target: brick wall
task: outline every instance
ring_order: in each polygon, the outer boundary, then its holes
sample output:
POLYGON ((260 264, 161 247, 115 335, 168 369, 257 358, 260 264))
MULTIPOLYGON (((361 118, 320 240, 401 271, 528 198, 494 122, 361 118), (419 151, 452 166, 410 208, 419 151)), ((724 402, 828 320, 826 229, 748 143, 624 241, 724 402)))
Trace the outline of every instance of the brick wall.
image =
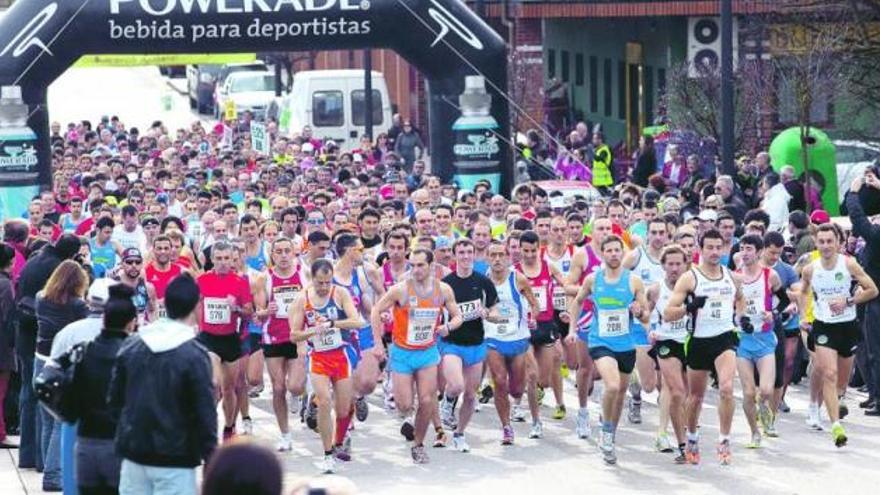
MULTIPOLYGON (((534 127, 543 122, 542 104, 544 95, 543 86, 544 77, 543 46, 543 23, 541 19, 513 19, 513 42, 511 47, 510 64, 510 94, 516 106, 520 107, 521 111, 517 110, 512 103, 511 107, 514 128, 522 132, 534 127)), ((505 28, 501 35, 507 35, 505 28)))

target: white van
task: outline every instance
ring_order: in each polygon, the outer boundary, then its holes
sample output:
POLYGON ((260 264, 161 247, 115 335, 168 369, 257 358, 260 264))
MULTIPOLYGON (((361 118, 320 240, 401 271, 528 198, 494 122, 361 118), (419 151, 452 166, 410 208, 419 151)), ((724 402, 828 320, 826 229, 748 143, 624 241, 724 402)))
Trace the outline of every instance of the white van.
MULTIPOLYGON (((335 140, 345 152, 359 147, 359 137, 365 133, 364 98, 364 70, 317 70, 296 72, 290 92, 280 99, 274 112, 278 120, 280 133, 285 136, 299 134, 306 125, 310 126, 314 137, 322 140, 329 138, 335 140)), ((392 124, 391 103, 383 73, 372 71, 373 136, 388 131, 392 124)))

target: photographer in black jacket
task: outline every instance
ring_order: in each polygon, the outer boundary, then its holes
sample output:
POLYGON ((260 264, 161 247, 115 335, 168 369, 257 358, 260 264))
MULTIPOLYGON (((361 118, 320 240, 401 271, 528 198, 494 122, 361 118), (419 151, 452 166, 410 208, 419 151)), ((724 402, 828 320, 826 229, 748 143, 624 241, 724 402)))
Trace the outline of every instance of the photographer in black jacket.
POLYGON ((199 300, 199 289, 192 277, 185 273, 171 281, 166 290, 165 303, 168 318, 159 320, 143 328, 124 343, 117 357, 109 392, 108 401, 118 423, 116 437, 116 452, 122 459, 119 491, 129 493, 152 493, 159 486, 164 492, 184 495, 196 493, 195 468, 209 459, 217 445, 217 417, 213 392, 212 371, 207 350, 195 340, 193 324, 199 300))
MULTIPOLYGON (((875 169, 868 169, 864 176, 854 180, 846 199, 846 205, 851 222, 853 235, 863 238, 866 244, 859 257, 859 261, 867 273, 875 283, 880 283, 880 225, 873 224, 868 218, 859 199, 859 191, 865 186, 880 190, 880 180, 875 169)), ((869 399, 860 405, 866 408, 866 416, 880 416, 880 332, 876 322, 880 320, 880 298, 876 298, 865 304, 862 320, 863 341, 866 351, 865 365, 862 369, 869 388, 869 399)))
POLYGON ((133 289, 123 284, 116 284, 109 287, 109 296, 103 309, 103 327, 100 334, 88 344, 83 359, 77 366, 70 391, 75 400, 75 407, 79 421, 75 451, 76 459, 76 475, 78 490, 84 495, 118 493, 121 460, 115 452, 114 441, 117 425, 106 400, 112 372, 116 357, 125 339, 137 326, 137 311, 132 301, 133 289))

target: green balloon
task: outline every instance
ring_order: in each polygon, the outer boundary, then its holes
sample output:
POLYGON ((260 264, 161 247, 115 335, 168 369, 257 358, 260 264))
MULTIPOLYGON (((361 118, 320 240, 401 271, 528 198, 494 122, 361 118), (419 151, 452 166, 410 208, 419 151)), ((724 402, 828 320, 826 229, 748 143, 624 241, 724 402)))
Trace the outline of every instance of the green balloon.
MULTIPOLYGON (((808 135, 811 142, 808 146, 809 171, 816 181, 823 183, 821 195, 821 201, 824 208, 831 216, 839 216, 839 195, 837 181, 835 147, 830 138, 823 131, 813 128, 808 128, 808 135)), ((801 140, 801 131, 799 127, 794 127, 782 131, 772 142, 769 149, 772 167, 777 173, 784 165, 790 165, 794 168, 796 176, 800 177, 804 170, 801 140)))

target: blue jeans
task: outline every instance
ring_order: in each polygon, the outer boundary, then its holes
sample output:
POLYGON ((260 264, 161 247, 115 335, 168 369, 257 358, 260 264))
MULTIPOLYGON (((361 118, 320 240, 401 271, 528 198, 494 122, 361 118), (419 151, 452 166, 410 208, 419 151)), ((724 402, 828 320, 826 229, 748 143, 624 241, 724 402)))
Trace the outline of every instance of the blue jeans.
MULTIPOLYGON (((61 425, 43 406, 38 406, 37 417, 37 427, 39 438, 39 448, 43 462, 43 487, 62 487, 61 453, 60 449, 61 425)), ((34 378, 39 374, 46 362, 41 359, 36 358, 34 362, 34 378)))
POLYGON ((147 466, 123 459, 121 468, 119 490, 120 495, 196 495, 196 477, 194 468, 179 468, 147 466))
POLYGON ((36 468, 40 472, 43 468, 43 463, 38 440, 38 432, 36 422, 36 415, 37 399, 33 387, 34 365, 34 356, 31 352, 29 356, 18 355, 18 361, 21 384, 19 395, 20 430, 19 461, 19 468, 36 468))
POLYGON ((75 447, 77 435, 77 424, 64 422, 61 426, 61 462, 63 478, 63 490, 64 495, 78 495, 78 487, 76 475, 75 454, 75 447))

